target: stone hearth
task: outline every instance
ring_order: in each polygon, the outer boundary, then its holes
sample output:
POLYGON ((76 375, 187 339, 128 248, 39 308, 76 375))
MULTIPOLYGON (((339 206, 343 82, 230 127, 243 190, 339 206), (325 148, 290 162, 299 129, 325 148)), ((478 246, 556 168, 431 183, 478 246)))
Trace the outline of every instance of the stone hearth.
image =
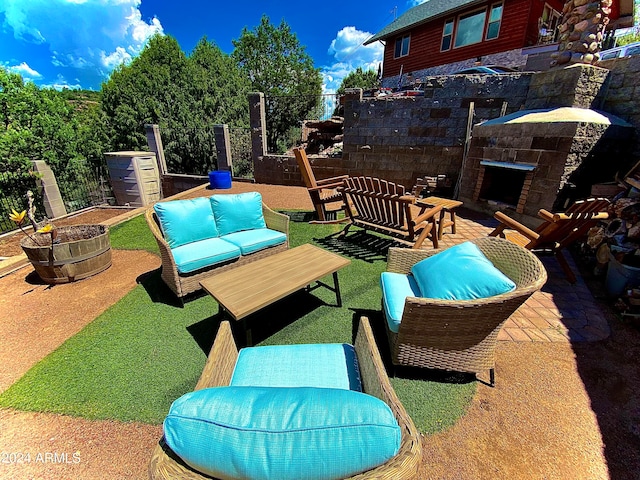
POLYGON ((553 211, 563 211, 573 200, 590 196, 592 185, 613 179, 617 171, 624 173, 632 166, 630 150, 632 144, 629 140, 634 134, 633 126, 614 116, 584 108, 561 107, 552 109, 522 111, 478 124, 474 127, 468 155, 461 172, 460 199, 471 208, 492 213, 498 210, 506 210, 523 221, 537 218, 537 211, 542 208, 553 211))

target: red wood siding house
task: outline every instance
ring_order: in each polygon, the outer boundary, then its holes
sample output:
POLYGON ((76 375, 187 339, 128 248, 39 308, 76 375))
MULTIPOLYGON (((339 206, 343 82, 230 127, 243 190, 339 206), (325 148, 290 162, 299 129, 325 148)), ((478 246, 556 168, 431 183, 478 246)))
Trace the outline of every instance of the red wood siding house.
POLYGON ((439 66, 474 60, 505 52, 514 51, 546 41, 553 40, 554 28, 564 5, 564 0, 430 0, 409 10, 381 31, 366 41, 366 45, 380 40, 385 45, 383 65, 383 79, 439 66), (473 37, 465 40, 465 35, 473 37))

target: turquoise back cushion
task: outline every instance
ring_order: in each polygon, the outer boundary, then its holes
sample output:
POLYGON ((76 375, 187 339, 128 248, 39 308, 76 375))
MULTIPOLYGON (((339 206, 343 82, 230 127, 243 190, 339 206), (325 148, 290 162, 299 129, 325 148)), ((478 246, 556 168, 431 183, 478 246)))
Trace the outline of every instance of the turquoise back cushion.
POLYGON ((294 345, 283 345, 241 348, 230 384, 234 386, 302 387, 312 387, 346 389, 361 391, 362 389, 358 363, 354 347, 347 344, 298 344, 294 345))
POLYGON ((484 255, 476 245, 470 242, 465 242, 418 262, 412 267, 411 271, 419 287, 423 297, 430 298, 453 300, 469 300, 485 298, 513 291, 516 287, 515 283, 494 266, 484 255))
POLYGON ((221 195, 214 195, 210 197, 211 205, 220 235, 224 235, 240 231, 267 227, 262 212, 262 198, 260 193, 256 192, 248 192, 248 193, 221 195))
POLYGON ((377 398, 363 393, 337 389, 308 388, 240 387, 229 386, 205 389, 186 394, 174 402, 164 422, 164 434, 167 443, 172 450, 194 469, 217 478, 232 479, 298 480, 307 479, 327 480, 348 477, 382 464, 397 454, 401 439, 401 431, 388 405, 377 398))
POLYGON ((194 198, 194 199, 159 202, 154 205, 154 210, 158 218, 162 232, 169 246, 173 248, 193 242, 219 236, 209 198, 205 197, 194 198))

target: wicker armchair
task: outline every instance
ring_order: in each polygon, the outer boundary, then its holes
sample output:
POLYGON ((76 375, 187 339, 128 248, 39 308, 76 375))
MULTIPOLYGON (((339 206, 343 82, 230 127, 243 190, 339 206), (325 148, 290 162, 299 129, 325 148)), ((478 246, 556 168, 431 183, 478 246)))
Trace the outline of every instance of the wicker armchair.
MULTIPOLYGON (((489 370, 491 386, 495 385, 495 351, 498 333, 506 320, 535 292, 543 286, 547 278, 546 270, 538 258, 526 249, 503 239, 492 237, 485 237, 472 240, 492 263, 516 284, 516 290, 507 293, 483 299, 458 301, 426 298, 407 297, 398 333, 392 332, 386 322, 388 336, 393 364, 474 373, 489 370)), ((421 250, 397 248, 389 248, 387 271, 408 274, 412 266, 421 260, 438 252, 437 250, 421 250)))
POLYGON ((181 299, 188 294, 201 289, 200 281, 211 275, 214 270, 221 271, 254 261, 272 254, 287 250, 289 246, 288 238, 289 234, 289 216, 273 211, 263 203, 262 208, 264 219, 268 228, 285 233, 288 240, 283 244, 261 250, 249 255, 244 255, 235 260, 199 270, 190 274, 180 274, 178 270, 170 248, 163 235, 156 215, 152 205, 146 210, 145 215, 147 223, 159 246, 162 262, 161 278, 174 293, 181 299))
MULTIPOLYGON (((389 405, 402 431, 401 445, 398 454, 384 464, 350 478, 354 480, 376 479, 381 480, 415 479, 422 457, 421 436, 400 401, 391 385, 377 347, 369 321, 366 317, 361 317, 354 345, 357 355, 364 392, 377 397, 389 405)), ((237 359, 238 351, 228 322, 222 322, 201 376, 195 390, 212 387, 229 385, 237 359)), ((153 480, 166 479, 201 479, 210 478, 199 473, 188 466, 170 449, 162 439, 154 449, 148 468, 149 478, 153 480)))

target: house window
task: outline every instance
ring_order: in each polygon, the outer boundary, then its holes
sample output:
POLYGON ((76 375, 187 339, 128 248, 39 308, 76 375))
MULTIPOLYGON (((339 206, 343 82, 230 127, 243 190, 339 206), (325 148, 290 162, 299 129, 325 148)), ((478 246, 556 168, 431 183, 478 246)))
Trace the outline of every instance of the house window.
POLYGON ((449 50, 451 47, 453 34, 454 20, 450 19, 445 22, 441 47, 441 51, 449 50))
POLYGON ((394 58, 402 57, 408 55, 409 51, 410 37, 411 36, 407 35, 405 36, 397 38, 395 44, 395 49, 394 58))
POLYGON ((455 37, 454 47, 461 47, 477 43, 482 41, 485 24, 486 14, 486 9, 461 16, 458 19, 457 31, 455 37))
POLYGON ((556 40, 558 30, 558 26, 561 17, 561 13, 557 11, 547 4, 545 4, 543 10, 542 15, 539 20, 539 39, 538 43, 543 44, 553 42, 556 40))
POLYGON ((503 8, 503 6, 500 2, 500 4, 494 4, 491 8, 487 28, 486 39, 489 40, 497 38, 499 33, 503 8))

